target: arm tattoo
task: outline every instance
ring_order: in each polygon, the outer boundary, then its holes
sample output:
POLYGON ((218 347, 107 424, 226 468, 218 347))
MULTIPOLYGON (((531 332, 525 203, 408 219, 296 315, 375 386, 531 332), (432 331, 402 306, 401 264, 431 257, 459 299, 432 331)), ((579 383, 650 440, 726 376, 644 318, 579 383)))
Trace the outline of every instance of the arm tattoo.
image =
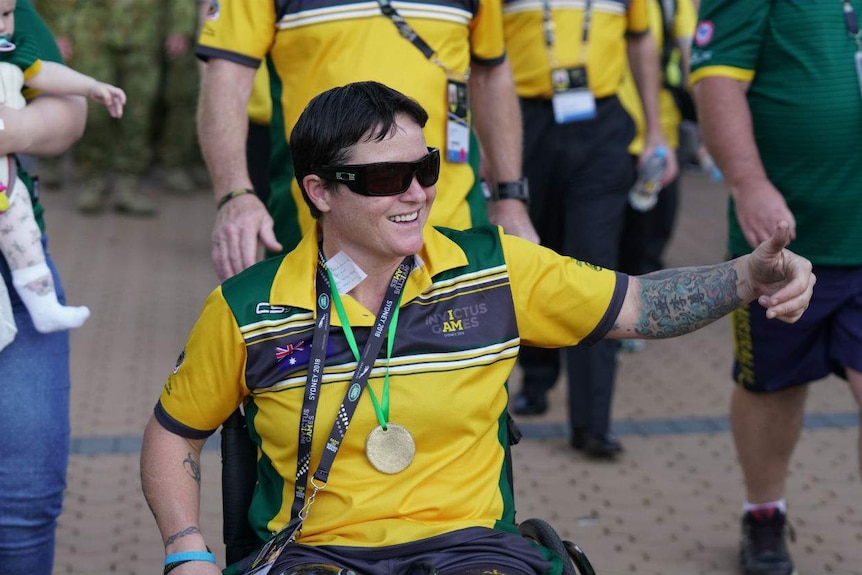
POLYGON ((195 480, 199 488, 201 483, 201 478, 200 467, 197 461, 193 457, 190 452, 187 457, 183 462, 184 467, 187 467, 189 475, 195 480))
POLYGON ((633 329, 641 336, 665 338, 685 334, 704 326, 738 308, 743 302, 737 291, 738 276, 731 261, 719 265, 662 270, 638 277, 639 313, 633 329))
POLYGON ((196 527, 192 526, 184 529, 168 537, 165 542, 165 547, 167 547, 174 542, 179 539, 186 536, 196 534, 202 534, 201 530, 196 527))

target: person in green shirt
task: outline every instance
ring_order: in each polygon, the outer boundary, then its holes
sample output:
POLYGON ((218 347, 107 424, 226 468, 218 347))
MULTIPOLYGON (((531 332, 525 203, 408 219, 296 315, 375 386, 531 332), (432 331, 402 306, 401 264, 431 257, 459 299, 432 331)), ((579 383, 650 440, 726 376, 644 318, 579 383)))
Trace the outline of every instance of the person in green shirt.
MULTIPOLYGON (((793 249, 812 261, 819 281, 804 322, 790 326, 767 321, 756 305, 734 312, 735 382, 730 408, 731 426, 745 481, 746 498, 743 508, 741 555, 742 571, 747 575, 790 575, 795 569, 784 539, 786 519, 785 485, 792 453, 800 436, 808 384, 835 373, 845 378, 858 405, 862 406, 862 185, 859 178, 862 173, 862 59, 856 15, 862 11, 861 0, 825 2, 736 2, 732 0, 702 0, 693 49, 691 73, 704 139, 729 187, 729 254, 744 254, 770 234, 779 220, 790 223, 793 249)), ((862 430, 856 448, 862 465, 862 430)))

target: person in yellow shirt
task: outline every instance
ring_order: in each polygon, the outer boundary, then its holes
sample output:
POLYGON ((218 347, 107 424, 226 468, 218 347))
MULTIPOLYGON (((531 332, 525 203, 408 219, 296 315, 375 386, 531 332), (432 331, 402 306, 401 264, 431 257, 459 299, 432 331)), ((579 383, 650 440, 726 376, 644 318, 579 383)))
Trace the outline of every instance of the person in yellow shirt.
MULTIPOLYGON (((670 154, 675 154, 679 146, 679 128, 682 120, 695 120, 692 100, 687 91, 687 76, 691 44, 697 17, 692 0, 648 0, 649 25, 657 45, 663 76, 658 98, 660 125, 666 139, 670 154)), ((679 177, 675 178, 662 187, 655 207, 643 212, 627 206, 620 247, 619 270, 639 275, 663 268, 662 255, 673 231, 678 203, 679 177)), ((643 150, 645 125, 643 111, 631 71, 627 71, 620 94, 620 100, 634 121, 637 133, 628 150, 632 156, 639 157, 643 150)))
MULTIPOLYGON (((628 190, 634 180, 634 163, 626 150, 634 135, 634 127, 618 96, 627 61, 631 66, 646 119, 644 158, 666 143, 659 125, 657 99, 659 84, 658 56, 648 27, 647 0, 588 0, 582 3, 565 0, 505 0, 503 10, 507 54, 511 59, 524 125, 524 173, 531 185, 530 215, 544 245, 561 253, 607 268, 615 268, 628 190)), ((571 445, 589 456, 613 457, 623 450, 609 428, 618 343, 609 341, 564 350, 567 365, 571 445)), ((513 412, 524 415, 539 414, 547 410, 547 392, 560 375, 560 352, 550 349, 524 348, 520 358, 524 376, 522 390, 514 399, 513 412)), ((669 181, 676 173, 676 163, 671 157, 664 178, 669 181)))

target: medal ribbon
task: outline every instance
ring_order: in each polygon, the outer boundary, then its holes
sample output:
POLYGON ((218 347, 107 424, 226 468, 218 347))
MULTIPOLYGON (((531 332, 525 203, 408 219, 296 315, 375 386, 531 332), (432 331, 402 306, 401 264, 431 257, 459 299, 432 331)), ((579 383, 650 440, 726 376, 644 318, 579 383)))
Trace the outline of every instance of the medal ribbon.
MULTIPOLYGON (((397 325, 399 311, 400 293, 388 328, 387 339, 387 360, 382 395, 382 402, 378 400, 374 391, 370 384, 367 388, 369 392, 379 424, 385 432, 389 418, 389 367, 397 325)), ((332 291, 333 302, 341 322, 344 333, 355 359, 360 362, 360 355, 354 335, 337 289, 332 291)), ((327 268, 330 282, 334 285, 334 280, 327 268)))
MULTIPOLYGON (((300 419, 295 496, 290 517, 304 519, 317 491, 322 488, 313 482, 327 483, 332 466, 382 345, 384 334, 391 334, 387 353, 391 356, 394 329, 387 329, 397 320, 398 308, 403 288, 414 264, 414 256, 407 256, 393 275, 362 353, 358 354, 351 328, 341 316, 343 310, 338 310, 346 336, 357 359, 357 366, 337 414, 319 464, 311 482, 315 489, 306 506, 305 502, 311 454, 311 443, 326 354, 331 313, 330 294, 337 307, 341 305, 340 297, 328 271, 323 253, 319 251, 316 287, 317 295, 316 307, 317 315, 312 342, 305 395, 300 419)), ((374 397, 375 410, 380 418, 377 402, 374 397)), ((388 412, 388 385, 385 392, 388 412)))

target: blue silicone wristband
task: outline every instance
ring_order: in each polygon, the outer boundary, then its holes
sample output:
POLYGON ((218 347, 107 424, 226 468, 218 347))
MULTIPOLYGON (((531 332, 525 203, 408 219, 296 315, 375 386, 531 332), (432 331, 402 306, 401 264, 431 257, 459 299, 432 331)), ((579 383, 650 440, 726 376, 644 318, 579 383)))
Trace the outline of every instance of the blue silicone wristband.
POLYGON ((171 554, 165 557, 165 567, 172 563, 190 561, 204 561, 216 564, 216 558, 212 553, 205 551, 188 551, 184 552, 180 552, 171 554))

